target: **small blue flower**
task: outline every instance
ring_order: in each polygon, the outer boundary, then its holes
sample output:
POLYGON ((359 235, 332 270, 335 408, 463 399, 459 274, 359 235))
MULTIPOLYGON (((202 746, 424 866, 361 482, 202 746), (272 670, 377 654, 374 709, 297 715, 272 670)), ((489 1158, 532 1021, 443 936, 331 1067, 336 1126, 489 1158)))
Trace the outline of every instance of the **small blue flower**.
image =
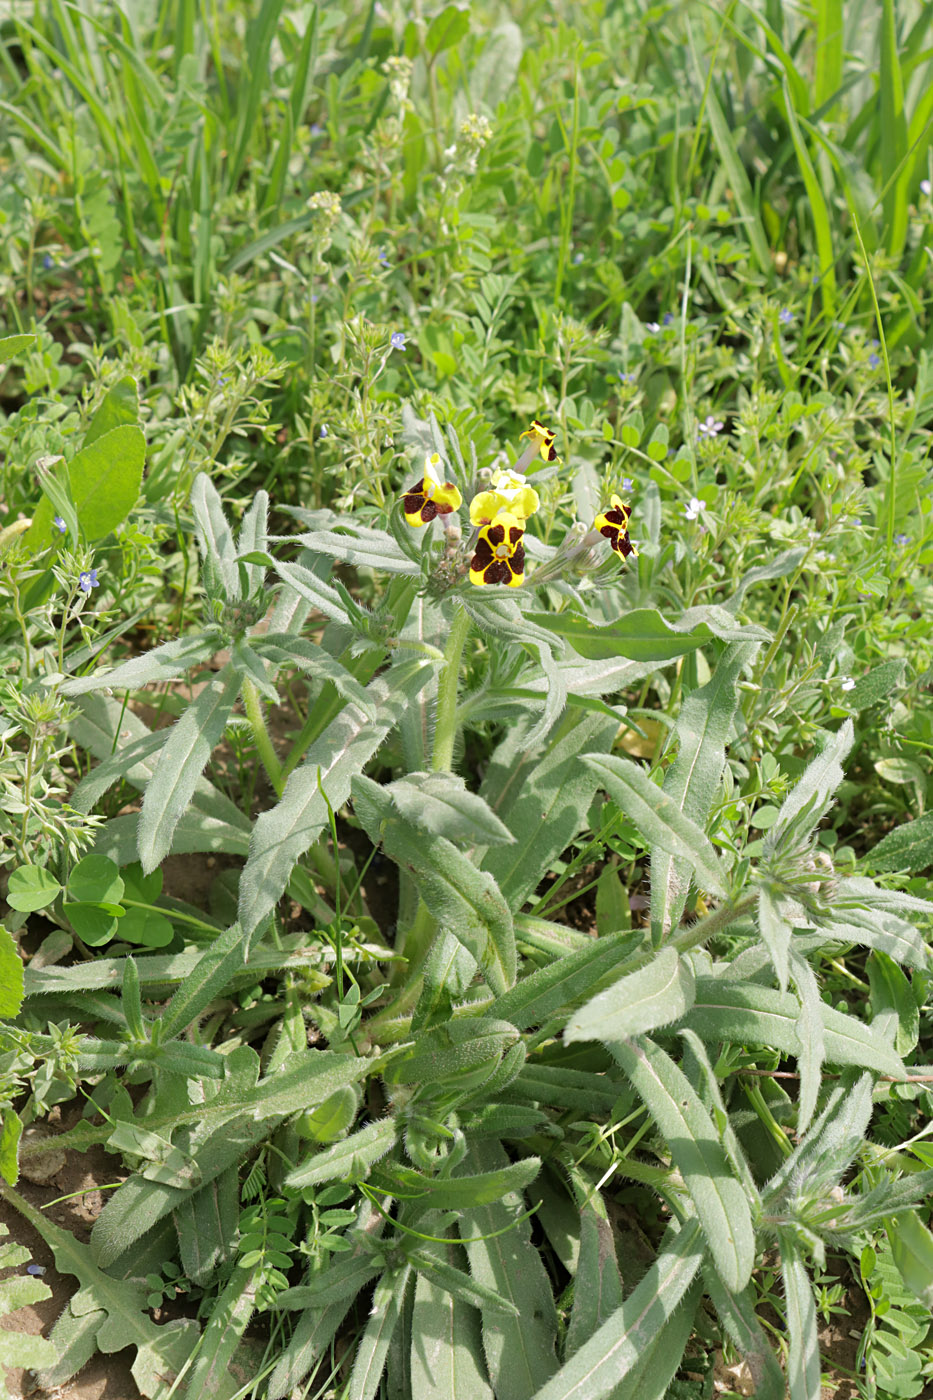
POLYGON ((580 265, 584 260, 584 255, 582 251, 577 251, 573 256, 572 261, 574 265, 580 265))
POLYGON ((667 312, 662 318, 662 325, 667 326, 671 325, 675 319, 673 313, 667 312))
POLYGON ((43 268, 47 271, 52 270, 55 266, 54 260, 49 253, 45 253, 43 260, 43 268))
POLYGON ((794 319, 794 313, 787 307, 781 309, 778 320, 784 325, 789 325, 793 323, 794 319))
POLYGON ((382 265, 387 266, 389 265, 389 259, 387 251, 383 246, 378 249, 378 260, 382 265))
POLYGON ((698 431, 701 437, 712 438, 716 437, 723 428, 724 424, 722 420, 718 420, 712 415, 708 415, 706 419, 700 422, 698 427, 698 431))
POLYGON ((309 130, 309 134, 313 137, 317 137, 323 134, 323 128, 320 124, 315 122, 310 125, 309 130))
POLYGON ((31 1275, 38 1277, 40 1277, 46 1273, 46 1267, 37 1264, 31 1263, 27 1267, 26 1272, 31 1275))
POLYGON ((874 370, 878 369, 882 363, 881 359, 875 351, 872 351, 868 360, 869 366, 874 370))
POLYGON ((58 529, 61 534, 65 534, 67 528, 64 519, 59 515, 54 515, 53 522, 54 527, 58 529))
POLYGON ((323 439, 327 437, 329 433, 328 425, 322 423, 319 430, 319 437, 323 439))
POLYGON ((633 479, 627 477, 623 479, 622 486, 623 491, 627 492, 631 492, 634 487, 633 479))
POLYGON ((629 372, 617 371, 617 377, 621 383, 636 383, 636 376, 634 372, 629 372))
POLYGON ((905 533, 899 533, 894 537, 894 541, 899 547, 903 547, 907 545, 909 541, 909 536, 905 533))
POLYGON ((392 333, 390 340, 391 348, 403 351, 406 347, 406 333, 400 331, 396 331, 392 333))
POLYGON ((78 587, 88 596, 91 592, 92 588, 99 586, 98 575, 97 569, 90 569, 92 570, 80 572, 78 580, 78 587))

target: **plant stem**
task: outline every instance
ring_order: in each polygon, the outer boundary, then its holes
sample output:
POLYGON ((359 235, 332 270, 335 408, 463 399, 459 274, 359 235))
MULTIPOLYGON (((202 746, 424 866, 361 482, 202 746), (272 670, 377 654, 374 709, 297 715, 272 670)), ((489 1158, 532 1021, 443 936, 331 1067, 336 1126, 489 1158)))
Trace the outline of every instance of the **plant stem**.
POLYGON ((461 658, 470 625, 470 617, 461 606, 454 616, 444 654, 446 663, 439 680, 434 738, 434 748, 431 767, 433 771, 450 771, 453 757, 453 750, 456 733, 456 712, 461 658))
POLYGON ((275 752, 265 721, 259 695, 254 683, 248 678, 244 678, 242 684, 242 693, 247 717, 250 723, 258 752, 277 796, 281 797, 284 787, 284 779, 281 765, 275 752))

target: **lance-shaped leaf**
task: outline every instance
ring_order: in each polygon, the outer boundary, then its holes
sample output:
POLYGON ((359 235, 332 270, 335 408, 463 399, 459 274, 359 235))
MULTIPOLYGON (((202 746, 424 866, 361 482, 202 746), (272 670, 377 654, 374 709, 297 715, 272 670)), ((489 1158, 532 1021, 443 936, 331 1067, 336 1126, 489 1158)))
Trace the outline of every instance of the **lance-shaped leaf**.
POLYGON ((566 1339, 566 1354, 569 1358, 581 1348, 623 1303, 623 1289, 616 1256, 612 1228, 602 1196, 593 1189, 578 1168, 572 1168, 571 1175, 580 1206, 580 1251, 574 1282, 573 1309, 566 1339))
POLYGON ((173 833, 182 815, 187 809, 201 774, 223 733, 239 691, 241 678, 229 664, 202 690, 171 729, 154 774, 146 789, 139 819, 138 838, 139 855, 145 874, 154 870, 171 851, 173 833))
POLYGON ((783 552, 767 563, 754 567, 746 572, 740 580, 735 593, 722 604, 723 609, 734 615, 738 612, 739 607, 747 591, 757 583, 787 576, 795 571, 808 552, 808 546, 796 546, 783 552))
POLYGON ((871 849, 866 858, 866 863, 875 871, 907 871, 912 873, 926 870, 933 862, 933 813, 928 812, 910 821, 904 822, 889 832, 871 849))
POLYGON ((412 1267, 406 1264, 394 1273, 387 1272, 376 1285, 368 1322, 357 1347, 347 1393, 348 1400, 373 1400, 379 1385, 392 1337, 401 1315, 404 1299, 412 1274, 412 1267))
POLYGON ((542 1024, 562 1008, 571 1004, 588 991, 639 946, 643 938, 642 931, 621 933, 598 939, 588 939, 584 947, 566 955, 522 978, 517 985, 496 1001, 492 1008, 496 1015, 522 1029, 542 1024))
POLYGON ((770 857, 788 841, 799 841, 813 829, 829 807, 835 792, 843 780, 842 762, 851 748, 854 735, 852 720, 846 720, 837 733, 829 738, 824 748, 808 765, 802 776, 783 802, 774 825, 767 831, 761 863, 766 867, 770 857))
MULTIPOLYGON (((421 1400, 495 1400, 486 1376, 479 1319, 473 1306, 461 1300, 457 1293, 437 1281, 435 1269, 425 1266, 424 1255, 429 1254, 433 1265, 453 1254, 454 1245, 426 1244, 415 1261, 418 1271, 411 1325, 411 1394, 421 1400)), ((480 1287, 471 1279, 474 1288, 480 1287)))
POLYGON ((608 1048, 629 1078, 664 1137, 674 1163, 678 1167, 693 1200, 713 1262, 727 1287, 737 1292, 748 1283, 755 1256, 755 1239, 748 1199, 743 1185, 735 1176, 711 1118, 685 1074, 664 1051, 645 1036, 632 1040, 610 1042, 608 1048))
POLYGON ((310 747, 303 763, 291 774, 279 804, 261 815, 254 828, 249 857, 240 881, 240 923, 250 937, 283 894, 296 861, 318 837, 328 821, 328 807, 322 792, 326 794, 332 810, 336 810, 348 799, 351 781, 376 752, 412 698, 422 689, 432 672, 431 664, 420 661, 400 665, 367 687, 374 720, 350 703, 310 747))
POLYGON ((751 1285, 737 1294, 726 1289, 715 1270, 708 1265, 703 1268, 706 1290, 726 1331, 746 1362, 755 1384, 755 1400, 786 1400, 786 1390, 783 1372, 755 1312, 755 1290, 751 1285))
POLYGON ((462 776, 447 772, 414 771, 388 785, 395 806, 407 821, 428 831, 465 846, 478 843, 489 845, 512 844, 516 838, 490 808, 483 798, 467 790, 462 776))
POLYGON ((620 1040, 667 1024, 680 1018, 694 1002, 695 976, 691 965, 682 959, 672 946, 660 950, 648 965, 623 977, 589 1001, 568 1019, 563 1038, 565 1043, 592 1040, 620 1040))
MULTIPOLYGON (((256 494, 251 505, 243 517, 237 544, 237 555, 242 556, 265 551, 267 544, 267 529, 269 498, 267 492, 260 490, 256 494)), ((265 576, 265 568, 260 564, 248 562, 245 566, 249 593, 253 593, 262 587, 265 576)))
POLYGON ((781 991, 786 991, 788 979, 791 943, 793 935, 793 925, 782 914, 778 895, 773 893, 767 886, 762 886, 759 891, 757 908, 759 933, 767 950, 776 973, 781 991))
POLYGON ((424 1271, 454 1297, 476 1309, 483 1309, 513 1317, 519 1316, 516 1306, 492 1289, 485 1287, 437 1252, 438 1246, 433 1250, 427 1242, 423 1247, 407 1249, 407 1257, 410 1263, 420 1271, 424 1271))
POLYGON ((813 1291, 800 1247, 790 1230, 778 1230, 781 1259, 781 1269, 784 1287, 788 1340, 787 1379, 789 1400, 821 1400, 822 1390, 815 1301, 813 1291))
POLYGON ((801 1078, 798 1109, 798 1131, 805 1131, 811 1121, 816 1105, 821 1082, 821 1070, 825 1055, 823 1021, 822 1013, 824 1004, 821 999, 818 983, 810 964, 792 947, 790 957, 790 970, 801 1002, 796 1029, 801 1049, 797 1059, 801 1078))
MULTIPOLYGON (((859 909, 833 907, 833 918, 820 926, 820 931, 827 937, 841 942, 863 945, 885 954, 896 962, 925 972, 930 966, 930 952, 921 934, 916 927, 897 915, 879 908, 859 909)), ((851 882, 845 881, 842 890, 851 882)))
MULTIPOLYGON (((684 815, 704 829, 719 788, 725 761, 726 746, 738 701, 737 682, 743 670, 749 665, 758 649, 758 642, 733 643, 720 658, 710 680, 684 700, 674 728, 677 752, 664 777, 663 790, 680 808, 684 815)), ((651 858, 651 924, 655 938, 664 938, 680 920, 690 884, 691 867, 663 850, 651 858)))
MULTIPOLYGON (((457 1224, 467 1252, 472 1277, 517 1307, 518 1318, 482 1310, 483 1341, 489 1376, 497 1400, 530 1400, 556 1369, 554 1342, 557 1330, 557 1315, 547 1274, 539 1252, 532 1242, 529 1220, 519 1218, 528 1209, 524 1198, 514 1191, 497 1201, 462 1213, 457 1224)), ((508 1160, 501 1146, 488 1140, 473 1144, 463 1170, 470 1172, 497 1171, 507 1166, 508 1160)))
POLYGON ((369 1177, 374 1189, 404 1200, 416 1199, 429 1209, 467 1210, 499 1201, 508 1193, 521 1191, 534 1180, 540 1169, 540 1158, 528 1157, 486 1172, 445 1178, 431 1177, 413 1169, 396 1164, 376 1168, 369 1177))
POLYGON ((190 499, 195 521, 195 528, 206 570, 220 578, 226 598, 232 602, 239 601, 241 594, 240 579, 236 561, 236 549, 231 528, 225 514, 220 496, 207 474, 202 472, 197 475, 192 487, 190 499))
MULTIPOLYGON (((797 1030, 801 1004, 793 995, 755 984, 718 978, 697 977, 695 1003, 685 1016, 684 1022, 705 1041, 720 1039, 739 1044, 767 1045, 796 1056, 802 1053, 797 1030)), ((903 1063, 886 1040, 868 1025, 821 1002, 820 1012, 823 1028, 825 1059, 831 1064, 863 1066, 898 1079, 907 1075, 903 1063)))
POLYGON ((230 1363, 256 1307, 256 1291, 262 1281, 263 1264, 261 1260, 250 1268, 239 1267, 235 1268, 213 1306, 209 1320, 203 1331, 193 1366, 187 1376, 187 1395, 191 1397, 220 1397, 228 1394, 232 1379, 230 1363))
POLYGON ((534 1400, 605 1400, 649 1352, 658 1333, 672 1317, 690 1287, 703 1258, 703 1236, 697 1221, 691 1219, 676 1234, 670 1227, 664 1238, 659 1256, 625 1302, 534 1396, 534 1400))
POLYGON ((395 1144, 399 1126, 393 1117, 377 1120, 299 1164, 286 1176, 286 1184, 293 1188, 300 1189, 331 1180, 358 1179, 366 1176, 370 1167, 387 1154, 395 1144))
POLYGON ((582 1071, 551 1065, 532 1064, 525 1067, 505 1091, 503 1097, 510 1101, 539 1103, 551 1106, 578 1110, 582 1114, 592 1113, 605 1115, 611 1111, 623 1089, 622 1084, 615 1084, 605 1075, 597 1076, 582 1071))
POLYGON ((219 630, 209 629, 188 637, 165 643, 106 672, 97 671, 87 676, 75 678, 64 682, 61 688, 65 695, 72 697, 103 689, 136 689, 154 682, 165 682, 176 678, 195 666, 208 661, 224 642, 219 630))
POLYGON ((768 633, 759 627, 739 625, 725 608, 709 605, 690 609, 675 623, 670 623, 656 609, 635 609, 609 624, 598 624, 580 613, 568 611, 555 614, 530 614, 529 621, 565 639, 580 655, 589 660, 599 660, 622 657, 632 661, 660 662, 686 655, 707 644, 713 638, 731 642, 753 641, 759 643, 768 640, 768 633))
POLYGON ((202 953, 165 1009, 159 1023, 162 1041, 166 1041, 177 1035, 201 1015, 212 1000, 228 987, 233 977, 244 966, 246 954, 246 938, 239 925, 234 923, 202 953))
POLYGON ((322 681, 330 681, 341 696, 356 703, 363 712, 372 717, 372 697, 362 685, 324 648, 307 639, 286 633, 271 633, 251 638, 251 645, 257 654, 264 657, 277 667, 294 667, 322 681))
POLYGON ((384 531, 354 524, 342 526, 340 532, 329 530, 312 530, 297 536, 297 541, 316 554, 322 554, 356 566, 368 567, 381 571, 420 577, 420 568, 404 552, 394 538, 384 531))
POLYGON ((304 565, 274 560, 274 567, 280 578, 314 608, 333 621, 351 625, 352 621, 350 614, 339 592, 304 565))
POLYGON ((711 893, 722 897, 726 896, 726 877, 717 854, 703 831, 682 812, 677 802, 651 781, 645 771, 636 764, 612 755, 589 754, 582 758, 597 774, 601 783, 653 848, 657 848, 681 859, 694 870, 699 884, 711 893))
POLYGON ((926 1308, 933 1309, 933 1236, 916 1211, 910 1210, 893 1217, 885 1228, 895 1264, 905 1284, 926 1308))
POLYGON ((440 924, 463 944, 480 965, 492 991, 501 994, 515 982, 517 960, 511 914, 492 876, 480 870, 449 841, 416 828, 400 815, 389 794, 367 778, 358 775, 352 783, 355 810, 374 843, 381 843, 386 853, 415 880, 426 906, 440 924))
POLYGON ((583 753, 610 746, 618 728, 617 721, 598 714, 569 714, 550 734, 543 754, 534 750, 527 732, 521 729, 508 736, 498 748, 483 783, 482 796, 516 838, 514 844, 490 849, 482 859, 482 868, 491 874, 514 913, 533 893, 551 865, 586 826, 588 813, 600 776, 589 770, 581 760, 583 753))

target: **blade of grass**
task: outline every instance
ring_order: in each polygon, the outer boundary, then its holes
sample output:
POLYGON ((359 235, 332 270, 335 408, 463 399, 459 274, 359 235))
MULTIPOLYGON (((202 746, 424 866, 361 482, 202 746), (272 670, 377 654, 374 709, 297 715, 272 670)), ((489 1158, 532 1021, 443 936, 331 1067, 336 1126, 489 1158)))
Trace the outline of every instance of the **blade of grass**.
MULTIPOLYGON (((907 131, 902 77, 897 46, 896 18, 894 0, 883 0, 881 20, 879 89, 880 115, 880 151, 882 172, 896 171, 900 166, 907 152, 907 131)), ((883 201, 884 220, 887 233, 887 250, 895 257, 902 251, 906 237, 908 220, 906 171, 901 171, 900 176, 888 185, 883 201)))

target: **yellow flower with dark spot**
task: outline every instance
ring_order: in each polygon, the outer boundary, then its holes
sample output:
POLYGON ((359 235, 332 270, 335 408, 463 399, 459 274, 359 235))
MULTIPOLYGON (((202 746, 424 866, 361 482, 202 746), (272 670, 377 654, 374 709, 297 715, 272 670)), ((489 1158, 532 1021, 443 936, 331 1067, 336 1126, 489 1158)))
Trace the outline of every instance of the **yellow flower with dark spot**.
POLYGON ((527 431, 520 436, 532 438, 539 450, 541 458, 548 462, 557 461, 557 454, 554 446, 556 435, 554 431, 544 426, 539 421, 534 420, 527 431))
POLYGON ((442 464, 439 454, 435 452, 426 457, 424 476, 405 492, 402 503, 406 521, 411 526, 416 528, 426 524, 439 515, 447 515, 459 508, 463 499, 455 483, 441 481, 436 469, 442 464))
POLYGON ((523 542, 524 522, 510 512, 504 511, 498 514, 492 522, 481 529, 469 570, 470 582, 476 585, 503 584, 509 586, 519 586, 523 580, 525 559, 523 542))
POLYGON ((511 469, 496 471, 491 478, 492 490, 480 492, 472 500, 470 506, 470 520, 473 525, 487 525, 501 512, 505 511, 524 521, 539 508, 539 498, 537 492, 526 484, 525 477, 511 469))
POLYGON ((595 522, 595 528, 610 541, 611 547, 624 558, 633 555, 637 556, 637 549, 628 536, 628 525, 631 515, 631 506, 623 501, 614 493, 611 497, 611 504, 608 510, 597 515, 595 522))

